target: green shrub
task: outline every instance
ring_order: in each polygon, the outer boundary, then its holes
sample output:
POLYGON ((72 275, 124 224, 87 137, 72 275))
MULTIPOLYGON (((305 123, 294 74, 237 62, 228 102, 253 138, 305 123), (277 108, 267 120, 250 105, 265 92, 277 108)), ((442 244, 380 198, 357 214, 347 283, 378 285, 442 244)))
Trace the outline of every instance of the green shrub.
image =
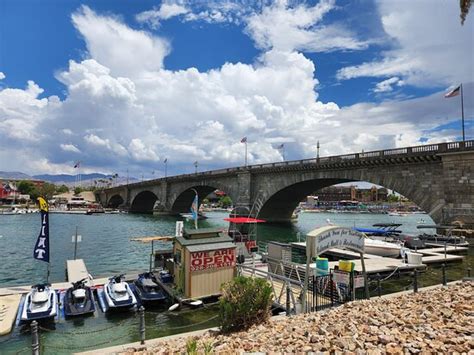
POLYGON ((189 338, 186 343, 186 354, 189 355, 196 355, 197 353, 197 340, 194 338, 189 338))
POLYGON ((253 325, 267 321, 270 315, 270 311, 272 302, 272 289, 266 280, 258 278, 252 278, 240 276, 222 286, 222 294, 219 304, 219 315, 221 330, 227 332, 237 330, 246 329, 253 325))

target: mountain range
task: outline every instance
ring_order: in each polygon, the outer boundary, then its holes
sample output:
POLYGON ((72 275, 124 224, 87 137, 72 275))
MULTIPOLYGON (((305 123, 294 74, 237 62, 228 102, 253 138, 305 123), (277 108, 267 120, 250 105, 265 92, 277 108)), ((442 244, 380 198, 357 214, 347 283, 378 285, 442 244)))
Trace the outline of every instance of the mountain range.
MULTIPOLYGON (((78 175, 58 174, 45 174, 35 175, 31 176, 21 172, 12 172, 0 171, 0 180, 6 180, 10 179, 19 180, 41 180, 59 185, 64 184, 70 186, 77 184, 78 179, 78 175)), ((94 181, 101 180, 109 180, 114 176, 98 173, 91 173, 89 174, 81 174, 80 176, 81 186, 89 186, 94 185, 94 181)), ((127 177, 119 177, 113 180, 115 184, 122 184, 127 182, 127 177)), ((133 177, 129 177, 128 180, 130 182, 135 182, 139 180, 133 177)))

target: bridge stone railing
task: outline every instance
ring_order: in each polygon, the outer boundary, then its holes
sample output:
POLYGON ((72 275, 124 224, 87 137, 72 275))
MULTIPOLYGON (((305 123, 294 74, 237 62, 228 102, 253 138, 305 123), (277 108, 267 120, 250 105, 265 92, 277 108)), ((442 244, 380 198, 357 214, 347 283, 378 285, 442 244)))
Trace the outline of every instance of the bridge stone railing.
MULTIPOLYGON (((252 171, 257 171, 261 169, 284 167, 288 167, 309 164, 325 164, 355 161, 370 159, 377 159, 401 157, 420 156, 431 156, 442 153, 469 151, 474 150, 474 140, 467 141, 431 144, 411 147, 397 148, 385 150, 356 153, 334 156, 298 160, 270 163, 219 169, 189 174, 185 174, 158 179, 156 180, 164 180, 171 181, 176 179, 180 179, 192 177, 209 177, 241 172, 252 171)), ((150 180, 129 185, 135 186, 147 186, 154 183, 155 180, 150 180)))

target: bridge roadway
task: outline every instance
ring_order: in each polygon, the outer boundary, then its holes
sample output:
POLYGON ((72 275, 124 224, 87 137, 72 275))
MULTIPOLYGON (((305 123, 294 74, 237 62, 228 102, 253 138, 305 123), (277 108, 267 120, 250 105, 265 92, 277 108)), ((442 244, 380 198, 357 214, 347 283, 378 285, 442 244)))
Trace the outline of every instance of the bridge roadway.
POLYGON ((316 158, 237 167, 173 176, 99 190, 96 195, 104 206, 125 208, 134 213, 169 213, 174 214, 188 212, 194 197, 194 188, 202 199, 216 189, 225 191, 244 214, 250 213, 271 222, 280 222, 289 221, 294 208, 308 195, 324 187, 346 182, 367 181, 394 190, 410 199, 427 212, 438 223, 447 223, 457 220, 474 227, 474 140, 462 142, 451 142, 316 158))

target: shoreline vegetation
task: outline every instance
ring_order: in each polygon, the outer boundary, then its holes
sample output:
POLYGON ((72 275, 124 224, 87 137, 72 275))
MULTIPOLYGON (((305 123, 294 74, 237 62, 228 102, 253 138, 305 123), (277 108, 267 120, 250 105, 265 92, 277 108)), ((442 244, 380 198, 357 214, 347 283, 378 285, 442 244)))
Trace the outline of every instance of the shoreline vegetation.
POLYGON ((377 298, 352 302, 328 311, 273 319, 264 324, 252 327, 248 330, 225 335, 215 331, 208 331, 199 337, 183 337, 161 342, 155 342, 149 347, 130 348, 120 353, 129 355, 172 354, 194 353, 221 354, 230 354, 246 352, 291 353, 305 353, 309 352, 338 353, 346 352, 365 354, 452 353, 469 354, 474 347, 474 305, 472 301, 474 294, 474 282, 467 281, 444 287, 439 287, 414 293, 408 293, 392 298, 377 298))

